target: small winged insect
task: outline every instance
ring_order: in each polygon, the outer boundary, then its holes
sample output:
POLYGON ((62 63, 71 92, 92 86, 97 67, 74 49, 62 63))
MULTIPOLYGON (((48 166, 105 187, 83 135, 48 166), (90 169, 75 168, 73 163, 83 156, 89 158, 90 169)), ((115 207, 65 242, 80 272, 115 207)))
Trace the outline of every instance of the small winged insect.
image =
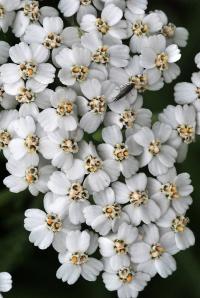
POLYGON ((120 86, 119 90, 117 94, 116 96, 115 94, 114 101, 115 101, 119 100, 128 94, 133 88, 134 87, 132 83, 129 82, 125 84, 120 86))

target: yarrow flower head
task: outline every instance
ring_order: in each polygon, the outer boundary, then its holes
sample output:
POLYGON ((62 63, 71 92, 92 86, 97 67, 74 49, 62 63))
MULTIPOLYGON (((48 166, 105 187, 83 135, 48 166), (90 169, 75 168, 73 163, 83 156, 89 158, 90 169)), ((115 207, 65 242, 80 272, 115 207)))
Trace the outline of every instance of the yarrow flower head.
MULTIPOLYGON (((57 253, 60 264, 56 274, 57 278, 70 285, 82 277, 87 281, 95 281, 101 273, 107 291, 116 291, 119 298, 136 298, 155 274, 165 278, 176 270, 175 254, 195 244, 195 238, 189 227, 187 212, 192 202, 193 187, 188 173, 177 173, 176 164, 186 158, 189 145, 195 141, 200 132, 200 72, 192 73, 191 82, 177 83, 175 87, 175 101, 178 105, 169 105, 157 115, 151 111, 151 102, 145 107, 148 91, 157 91, 180 75, 178 63, 181 57, 181 48, 187 46, 188 32, 184 27, 177 27, 161 10, 147 11, 147 0, 59 0, 53 7, 44 5, 42 1, 28 0, 0 0, 0 29, 16 36, 8 39, 12 42, 0 41, 0 149, 6 159, 7 177, 2 181, 11 192, 18 193, 27 190, 42 203, 40 207, 30 206, 25 212, 24 227, 29 234, 29 241, 40 249, 45 250, 52 246, 57 253)), ((0 293, 10 290, 12 282, 9 273, 0 273, 0 293)), ((200 54, 196 54, 195 62, 200 70, 200 54)))

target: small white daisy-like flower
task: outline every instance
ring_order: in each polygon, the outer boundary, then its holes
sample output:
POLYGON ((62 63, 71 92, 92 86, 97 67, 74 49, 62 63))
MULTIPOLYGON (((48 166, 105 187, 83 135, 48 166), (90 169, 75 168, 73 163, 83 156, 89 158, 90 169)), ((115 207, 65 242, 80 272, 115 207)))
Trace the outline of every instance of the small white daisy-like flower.
POLYGON ((148 2, 147 0, 128 0, 127 3, 127 7, 135 14, 144 14, 145 9, 146 10, 148 2))
POLYGON ((169 238, 174 237, 177 248, 181 250, 184 250, 194 245, 195 241, 194 235, 193 233, 187 226, 189 222, 189 218, 187 217, 183 214, 176 214, 174 210, 170 208, 169 208, 167 212, 157 221, 157 225, 162 228, 166 229, 166 234, 168 230, 168 234, 169 238))
POLYGON ((120 127, 120 129, 125 128, 126 130, 126 136, 130 136, 133 135, 136 130, 144 126, 149 127, 151 126, 151 121, 152 113, 149 109, 142 108, 143 102, 142 96, 139 95, 134 103, 132 105, 124 96, 124 98, 118 101, 116 101, 109 105, 109 107, 111 111, 107 112, 104 120, 104 124, 105 126, 109 126, 116 125, 120 127))
POLYGON ((165 278, 172 274, 176 269, 176 262, 172 255, 176 254, 179 250, 176 245, 174 237, 169 237, 168 233, 161 234, 157 226, 153 224, 147 226, 143 226, 144 234, 141 241, 133 244, 130 249, 131 257, 132 262, 138 264, 137 270, 147 273, 152 277, 158 273, 161 277, 165 278))
POLYGON ((136 240, 138 236, 138 229, 126 223, 122 223, 119 227, 117 233, 113 235, 113 234, 109 235, 106 237, 101 237, 99 238, 99 242, 100 252, 103 257, 108 258, 109 258, 111 266, 111 267, 117 265, 123 264, 124 259, 129 259, 129 249, 132 243, 136 240))
POLYGON ((11 275, 7 272, 0 272, 0 297, 4 298, 3 297, 1 294, 3 291, 3 293, 6 292, 10 291, 12 287, 12 279, 11 275))
POLYGON ((111 4, 106 5, 102 11, 100 17, 97 17, 91 14, 88 14, 83 17, 80 26, 83 31, 88 32, 94 31, 99 32, 103 35, 105 36, 107 35, 115 38, 122 39, 127 38, 127 34, 126 29, 127 26, 125 21, 121 20, 123 15, 123 11, 118 7, 111 3, 111 4))
POLYGON ((85 82, 80 86, 82 91, 83 95, 78 97, 78 106, 79 114, 82 116, 80 120, 80 127, 88 133, 92 133, 96 131, 103 121, 107 111, 107 107, 113 100, 113 95, 112 95, 115 90, 116 86, 115 84, 109 81, 105 81, 101 83, 101 82, 96 79, 92 79, 85 82))
POLYGON ((79 42, 80 38, 79 37, 79 33, 78 28, 74 27, 70 27, 63 29, 64 24, 62 19, 59 17, 45 17, 43 21, 42 25, 36 24, 32 24, 27 27, 24 37, 25 42, 30 43, 28 44, 34 43, 38 43, 42 45, 49 50, 52 50, 52 59, 55 64, 55 57, 63 47, 69 47, 71 46, 73 41, 73 45, 79 42))
POLYGON ((134 53, 140 53, 142 48, 142 42, 146 37, 157 33, 162 27, 162 23, 158 14, 154 12, 147 14, 148 15, 142 14, 135 14, 130 11, 131 10, 126 10, 125 13, 125 18, 127 19, 128 25, 128 35, 131 37, 130 42, 130 48, 133 54, 134 53))
POLYGON ((40 92, 44 90, 48 85, 54 81, 55 73, 55 68, 49 63, 45 63, 48 59, 48 50, 44 46, 37 44, 31 44, 30 46, 23 42, 11 47, 9 51, 10 57, 14 63, 8 63, 1 66, 1 78, 4 84, 5 91, 9 94, 14 95, 22 88, 25 86, 25 83, 27 80, 26 87, 31 88, 35 92, 40 92))
POLYGON ((187 45, 187 41, 189 36, 189 33, 187 29, 183 27, 178 27, 174 24, 168 21, 167 15, 162 11, 158 10, 156 10, 157 15, 158 14, 163 25, 162 26, 161 32, 163 36, 167 39, 167 43, 170 44, 178 44, 176 45, 180 47, 184 47, 187 45))
POLYGON ((57 87, 55 91, 52 95, 50 99, 51 105, 52 107, 46 109, 41 112, 38 117, 38 120, 40 124, 45 131, 50 132, 54 131, 58 128, 68 131, 71 131, 76 130, 78 124, 77 113, 77 108, 76 104, 77 96, 76 92, 73 89, 61 87, 57 87), (51 119, 51 121, 48 120, 51 119))
POLYGON ((181 105, 175 106, 169 105, 159 116, 159 120, 164 123, 171 126, 173 130, 172 134, 169 140, 169 144, 176 148, 178 151, 178 155, 177 160, 178 162, 182 162, 186 157, 188 149, 188 145, 193 142, 194 142, 195 138, 196 126, 196 114, 195 110, 193 106, 189 105, 179 106, 181 105))
POLYGON ((171 168, 166 174, 157 177, 157 180, 153 178, 148 178, 148 185, 149 191, 152 197, 157 203, 161 209, 163 215, 167 211, 169 207, 172 207, 176 212, 180 214, 184 214, 192 203, 191 193, 193 192, 193 187, 191 184, 190 174, 186 173, 182 173, 177 175, 175 168, 171 168))
POLYGON ((55 170, 53 166, 49 165, 45 165, 45 166, 39 164, 35 162, 31 162, 30 160, 22 159, 24 160, 17 161, 12 158, 8 158, 10 159, 6 165, 8 171, 11 175, 7 176, 4 180, 3 183, 8 187, 11 192, 18 193, 28 188, 28 189, 33 196, 36 196, 40 193, 38 192, 45 193, 48 191, 47 181, 48 182, 50 176, 53 172, 55 170))
POLYGON ((86 206, 90 205, 89 198, 90 195, 87 189, 83 186, 83 181, 79 180, 75 181, 70 181, 64 173, 57 171, 51 175, 51 176, 48 182, 48 186, 51 191, 58 196, 64 196, 66 199, 67 203, 68 215, 70 220, 73 224, 77 224, 85 222, 85 219, 83 214, 83 210, 86 206))
POLYGON ((200 72, 195 72, 197 73, 193 73, 191 79, 192 83, 184 82, 178 83, 176 84, 174 89, 175 93, 174 92, 175 100, 178 104, 188 104, 193 103, 195 104, 200 98, 200 72))
POLYGON ((123 67, 127 66, 129 61, 128 61, 130 57, 129 54, 129 47, 120 43, 120 41, 112 38, 111 39, 106 36, 104 37, 101 33, 97 32, 91 32, 83 35, 81 39, 81 42, 84 47, 89 49, 91 52, 91 59, 93 63, 101 64, 104 65, 108 65, 116 67, 123 67))
POLYGON ((22 37, 24 34, 29 24, 38 23, 38 22, 42 23, 44 17, 54 17, 58 16, 58 12, 55 8, 48 6, 40 7, 40 5, 39 1, 31 0, 22 0, 20 6, 20 10, 17 12, 16 17, 13 24, 13 33, 14 33, 16 37, 22 37))
POLYGON ((15 17, 15 10, 17 10, 18 9, 20 4, 20 0, 6 1, 8 0, 0 0, 0 28, 5 34, 8 30, 8 29, 12 24, 15 17))
POLYGON ((140 155, 142 152, 142 147, 137 144, 134 139, 134 136, 130 136, 125 140, 123 140, 123 136, 121 130, 117 125, 107 127, 102 130, 102 137, 105 143, 98 145, 98 149, 100 156, 104 158, 104 160, 114 160, 118 162, 119 168, 124 177, 129 178, 137 172, 139 168, 139 162, 135 157, 140 155))
POLYGON ((0 77, 0 106, 4 109, 8 110, 11 109, 15 109, 17 105, 17 103, 14 96, 7 94, 4 89, 3 83, 0 77))
POLYGON ((143 147, 143 152, 140 157, 140 167, 143 167, 147 165, 149 170, 152 175, 156 176, 164 174, 168 171, 169 168, 173 167, 174 164, 177 157, 177 151, 171 146, 167 144, 167 142, 171 136, 172 132, 172 128, 168 125, 164 123, 157 122, 152 126, 152 130, 146 127, 140 129, 134 136, 135 141, 141 146, 143 147))
POLYGON ((14 120, 15 121, 18 117, 18 111, 16 110, 9 110, 7 111, 1 111, 0 114, 0 150, 2 150, 5 157, 8 158, 9 158, 10 154, 11 154, 8 146, 9 146, 10 141, 15 137, 15 131, 13 127, 14 120))
POLYGON ((61 252, 65 250, 65 238, 67 233, 73 230, 79 229, 79 226, 74 226, 76 225, 71 224, 66 216, 67 210, 67 203, 65 198, 56 196, 51 193, 47 193, 44 199, 44 207, 45 211, 38 209, 29 209, 25 211, 25 215, 24 226, 26 230, 30 232, 29 240, 36 246, 43 250, 48 248, 52 244, 56 251, 61 252))
POLYGON ((131 58, 127 67, 123 69, 119 68, 112 67, 110 70, 109 75, 109 79, 114 82, 120 86, 122 86, 128 83, 132 86, 132 89, 128 98, 130 102, 134 102, 136 99, 138 94, 142 93, 147 90, 151 90, 152 91, 161 89, 164 86, 163 81, 159 72, 155 72, 150 69, 144 69, 141 65, 141 60, 139 56, 136 55, 132 58, 131 58))
POLYGON ((198 53, 195 57, 195 62, 199 70, 200 68, 200 53, 198 53))
POLYGON ((92 227, 98 233, 103 236, 107 235, 110 231, 117 232, 120 225, 124 222, 129 223, 130 221, 128 216, 122 209, 120 204, 116 202, 115 194, 114 193, 113 188, 109 187, 104 190, 93 194, 93 198, 96 205, 91 205, 84 208, 83 212, 86 220, 86 224, 92 227))
POLYGON ((39 150, 43 157, 48 160, 50 159, 52 163, 53 166, 66 170, 70 168, 73 164, 74 155, 79 151, 79 146, 80 146, 79 142, 81 141, 83 136, 83 132, 82 130, 78 128, 77 130, 70 132, 63 129, 58 129, 53 132, 49 133, 45 136, 44 136, 40 139, 39 150))
POLYGON ((105 271, 102 276, 106 288, 110 291, 117 291, 117 294, 119 298, 135 298, 138 296, 139 292, 143 290, 147 284, 147 283, 150 279, 149 275, 139 270, 136 270, 131 263, 130 260, 123 260, 122 264, 117 263, 111 267, 109 264, 108 260, 105 259, 104 262, 105 271))
POLYGON ((86 231, 80 232, 82 231, 71 231, 67 236, 65 242, 66 252, 59 254, 59 260, 62 264, 57 271, 56 275, 58 279, 62 279, 63 282, 67 282, 69 285, 73 284, 78 280, 80 276, 89 281, 95 281, 100 272, 103 270, 103 266, 102 262, 90 256, 96 251, 98 243, 96 235, 94 233, 90 233, 86 231))
POLYGON ((93 143, 91 141, 89 144, 82 140, 79 151, 77 154, 77 159, 75 159, 71 168, 66 171, 66 176, 67 174, 68 179, 73 180, 81 179, 85 176, 84 186, 88 189, 90 193, 102 191, 103 190, 110 185, 110 183, 117 180, 120 174, 120 171, 118 163, 116 160, 105 160, 100 158, 93 143))
POLYGON ((147 176, 143 173, 139 173, 128 179, 126 179, 126 184, 118 181, 113 183, 112 187, 115 193, 117 203, 123 204, 127 204, 123 209, 129 216, 131 221, 133 225, 138 226, 142 222, 148 224, 152 221, 156 221, 160 217, 161 213, 159 205, 149 193, 147 183, 147 176))
POLYGON ((149 69, 150 69, 155 73, 160 73, 163 77, 166 83, 171 83, 180 73, 180 68, 174 63, 181 59, 181 56, 180 51, 176 44, 174 44, 167 46, 165 37, 161 35, 156 35, 148 38, 143 41, 141 53, 141 64, 144 68, 149 69))
POLYGON ((37 125, 33 119, 32 117, 28 116, 24 118, 22 117, 13 122, 13 127, 15 131, 15 136, 9 143, 9 149, 12 155, 15 160, 21 160, 24 158, 32 160, 30 161, 37 164, 39 161, 38 151, 39 151, 40 134, 40 130, 39 130, 37 125))
POLYGON ((107 74, 104 66, 100 67, 92 64, 91 57, 91 53, 88 49, 79 47, 75 47, 71 49, 67 48, 62 49, 59 53, 55 58, 56 62, 61 68, 58 74, 59 79, 64 85, 71 86, 76 83, 80 84, 88 79, 92 78, 96 78, 102 81, 106 80, 107 74))
POLYGON ((6 63, 9 57, 9 52, 10 46, 7 42, 3 41, 0 41, 0 65, 6 63))

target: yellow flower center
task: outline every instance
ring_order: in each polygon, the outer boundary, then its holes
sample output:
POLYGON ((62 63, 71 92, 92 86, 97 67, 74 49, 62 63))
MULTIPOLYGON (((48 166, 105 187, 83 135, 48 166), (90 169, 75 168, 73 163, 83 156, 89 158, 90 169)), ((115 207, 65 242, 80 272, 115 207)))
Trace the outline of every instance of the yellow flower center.
POLYGON ((156 156, 160 151, 161 144, 159 140, 155 140, 151 142, 149 146, 149 149, 148 149, 150 153, 154 156, 156 156))
POLYGON ((84 253, 79 252, 75 252, 74 255, 73 253, 70 260, 73 265, 81 265, 87 262, 88 260, 88 255, 84 253))
POLYGON ((139 92, 143 92, 147 89, 148 85, 148 80, 147 76, 143 74, 144 75, 138 75, 130 77, 129 80, 130 83, 133 84, 134 88, 139 92))
POLYGON ((85 162, 85 169, 86 169, 88 173, 94 173, 98 171, 98 170, 102 168, 102 162, 99 158, 95 156, 90 155, 86 157, 85 162))
POLYGON ((98 31, 104 35, 108 32, 110 28, 107 22, 100 18, 97 18, 96 21, 96 26, 98 31))
POLYGON ((86 6, 91 4, 92 2, 92 0, 80 0, 80 2, 81 4, 86 6))
POLYGON ((166 38, 170 38, 174 37, 175 32, 176 28, 176 26, 174 24, 170 23, 168 25, 164 25, 161 31, 161 32, 166 38))
POLYGON ((107 46, 103 46, 103 47, 98 48, 96 52, 95 53, 94 55, 93 53, 92 60, 93 62, 102 64, 106 64, 110 61, 110 57, 109 50, 107 46))
POLYGON ((189 144, 193 142, 195 137, 195 132, 193 126, 185 124, 181 125, 180 124, 177 128, 177 131, 179 135, 183 140, 186 144, 189 144))
POLYGON ((38 150, 39 142, 39 138, 35 135, 30 135, 32 134, 28 135, 24 141, 25 146, 27 149, 28 153, 34 153, 38 150))
POLYGON ((189 218, 182 216, 177 216, 172 222, 171 228, 172 230, 173 231, 177 233, 182 232, 184 232, 186 227, 189 222, 189 218))
POLYGON ((86 66, 78 65, 76 65, 72 67, 71 72, 74 79, 75 77, 76 81, 85 81, 87 79, 89 71, 89 68, 86 66))
POLYGON ((73 153, 73 154, 78 152, 79 150, 79 148, 77 142, 73 141, 75 140, 69 139, 65 139, 60 145, 60 147, 64 152, 69 153, 73 153))
POLYGON ((6 130, 0 130, 0 149, 2 149, 6 148, 11 140, 11 136, 9 132, 6 130))
POLYGON ((118 161, 122 161, 128 158, 129 155, 128 148, 124 143, 120 144, 116 144, 114 147, 114 149, 113 154, 116 160, 118 161))
POLYGON ((180 197, 179 193, 177 189, 177 186, 173 183, 167 183, 161 187, 161 192, 163 192, 168 199, 171 200, 178 199, 180 197))
POLYGON ((128 246, 123 240, 119 240, 118 239, 114 240, 114 248, 117 254, 122 255, 127 253, 128 251, 128 246))
POLYGON ((97 114, 100 114, 105 113, 106 109, 106 104, 105 97, 103 96, 96 96, 98 97, 94 97, 92 100, 88 101, 88 105, 91 111, 92 111, 97 114))
POLYGON ((0 19, 3 19, 5 15, 5 10, 3 6, 1 4, 0 7, 0 19))
POLYGON ((24 80, 31 78, 36 74, 37 70, 37 65, 35 63, 31 62, 27 62, 24 64, 20 64, 19 68, 20 66, 20 70, 21 76, 24 80))
POLYGON ((31 91, 33 90, 26 88, 21 88, 17 96, 16 95, 16 100, 20 103, 27 103, 34 102, 36 97, 35 98, 35 94, 31 91))
POLYGON ((162 71, 167 69, 168 67, 168 56, 167 54, 163 52, 163 53, 157 55, 155 63, 157 68, 162 71))
POLYGON ((78 201, 83 201, 89 199, 89 192, 78 182, 74 183, 73 183, 69 189, 67 194, 71 200, 78 201))
POLYGON ((60 47, 62 39, 61 39, 60 35, 51 32, 51 33, 48 34, 43 43, 44 46, 48 49, 54 49, 60 47))
POLYGON ((54 214, 47 214, 46 218, 46 222, 48 229, 54 232, 54 233, 59 232, 62 228, 62 222, 60 218, 59 219, 58 215, 54 214))
POLYGON ((117 275, 122 282, 125 283, 129 283, 133 281, 135 276, 130 267, 125 267, 121 269, 117 272, 117 275))
POLYGON ((138 36, 142 36, 147 34, 149 30, 148 26, 141 21, 138 21, 132 25, 132 30, 134 34, 134 35, 138 36))
POLYGON ((65 101, 63 101, 59 104, 58 105, 56 111, 58 115, 62 116, 66 116, 71 114, 72 112, 73 114, 73 110, 74 106, 72 102, 67 100, 65 101))
POLYGON ((132 128, 136 119, 136 115, 134 111, 132 110, 125 110, 124 112, 120 114, 120 120, 119 118, 120 123, 124 124, 122 125, 125 126, 127 128, 132 128))
POLYGON ((25 173, 25 178, 26 182, 30 185, 38 181, 39 177, 39 172, 37 167, 31 167, 27 169, 25 173))
POLYGON ((38 21, 40 17, 41 13, 40 14, 39 3, 38 1, 32 1, 29 3, 25 3, 24 8, 24 15, 28 17, 31 21, 38 21))
POLYGON ((136 192, 131 192, 129 196, 130 202, 135 207, 140 207, 142 205, 146 204, 148 201, 149 200, 147 192, 143 191, 134 191, 136 192))
POLYGON ((157 259, 161 257, 165 251, 165 249, 159 244, 156 244, 152 245, 150 252, 151 258, 153 259, 157 259))
POLYGON ((108 205, 104 207, 103 208, 103 214, 105 214, 105 215, 108 219, 113 220, 116 218, 120 217, 121 213, 121 206, 118 204, 114 204, 112 205, 108 205))

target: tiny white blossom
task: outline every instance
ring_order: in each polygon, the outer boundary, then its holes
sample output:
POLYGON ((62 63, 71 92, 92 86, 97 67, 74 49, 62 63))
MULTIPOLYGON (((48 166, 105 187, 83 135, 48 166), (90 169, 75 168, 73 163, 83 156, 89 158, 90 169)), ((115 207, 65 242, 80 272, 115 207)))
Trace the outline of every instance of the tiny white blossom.
POLYGON ((9 57, 9 52, 10 46, 7 42, 3 41, 0 41, 0 65, 6 63, 9 57))
POLYGON ((18 9, 20 4, 20 0, 14 0, 10 1, 4 0, 0 0, 0 28, 5 34, 8 30, 8 29, 12 24, 14 20, 15 16, 15 10, 17 10, 18 9))
POLYGON ((10 291, 12 287, 12 279, 11 275, 7 272, 0 272, 0 297, 4 298, 3 297, 1 294, 3 291, 3 293, 6 292, 10 291))

